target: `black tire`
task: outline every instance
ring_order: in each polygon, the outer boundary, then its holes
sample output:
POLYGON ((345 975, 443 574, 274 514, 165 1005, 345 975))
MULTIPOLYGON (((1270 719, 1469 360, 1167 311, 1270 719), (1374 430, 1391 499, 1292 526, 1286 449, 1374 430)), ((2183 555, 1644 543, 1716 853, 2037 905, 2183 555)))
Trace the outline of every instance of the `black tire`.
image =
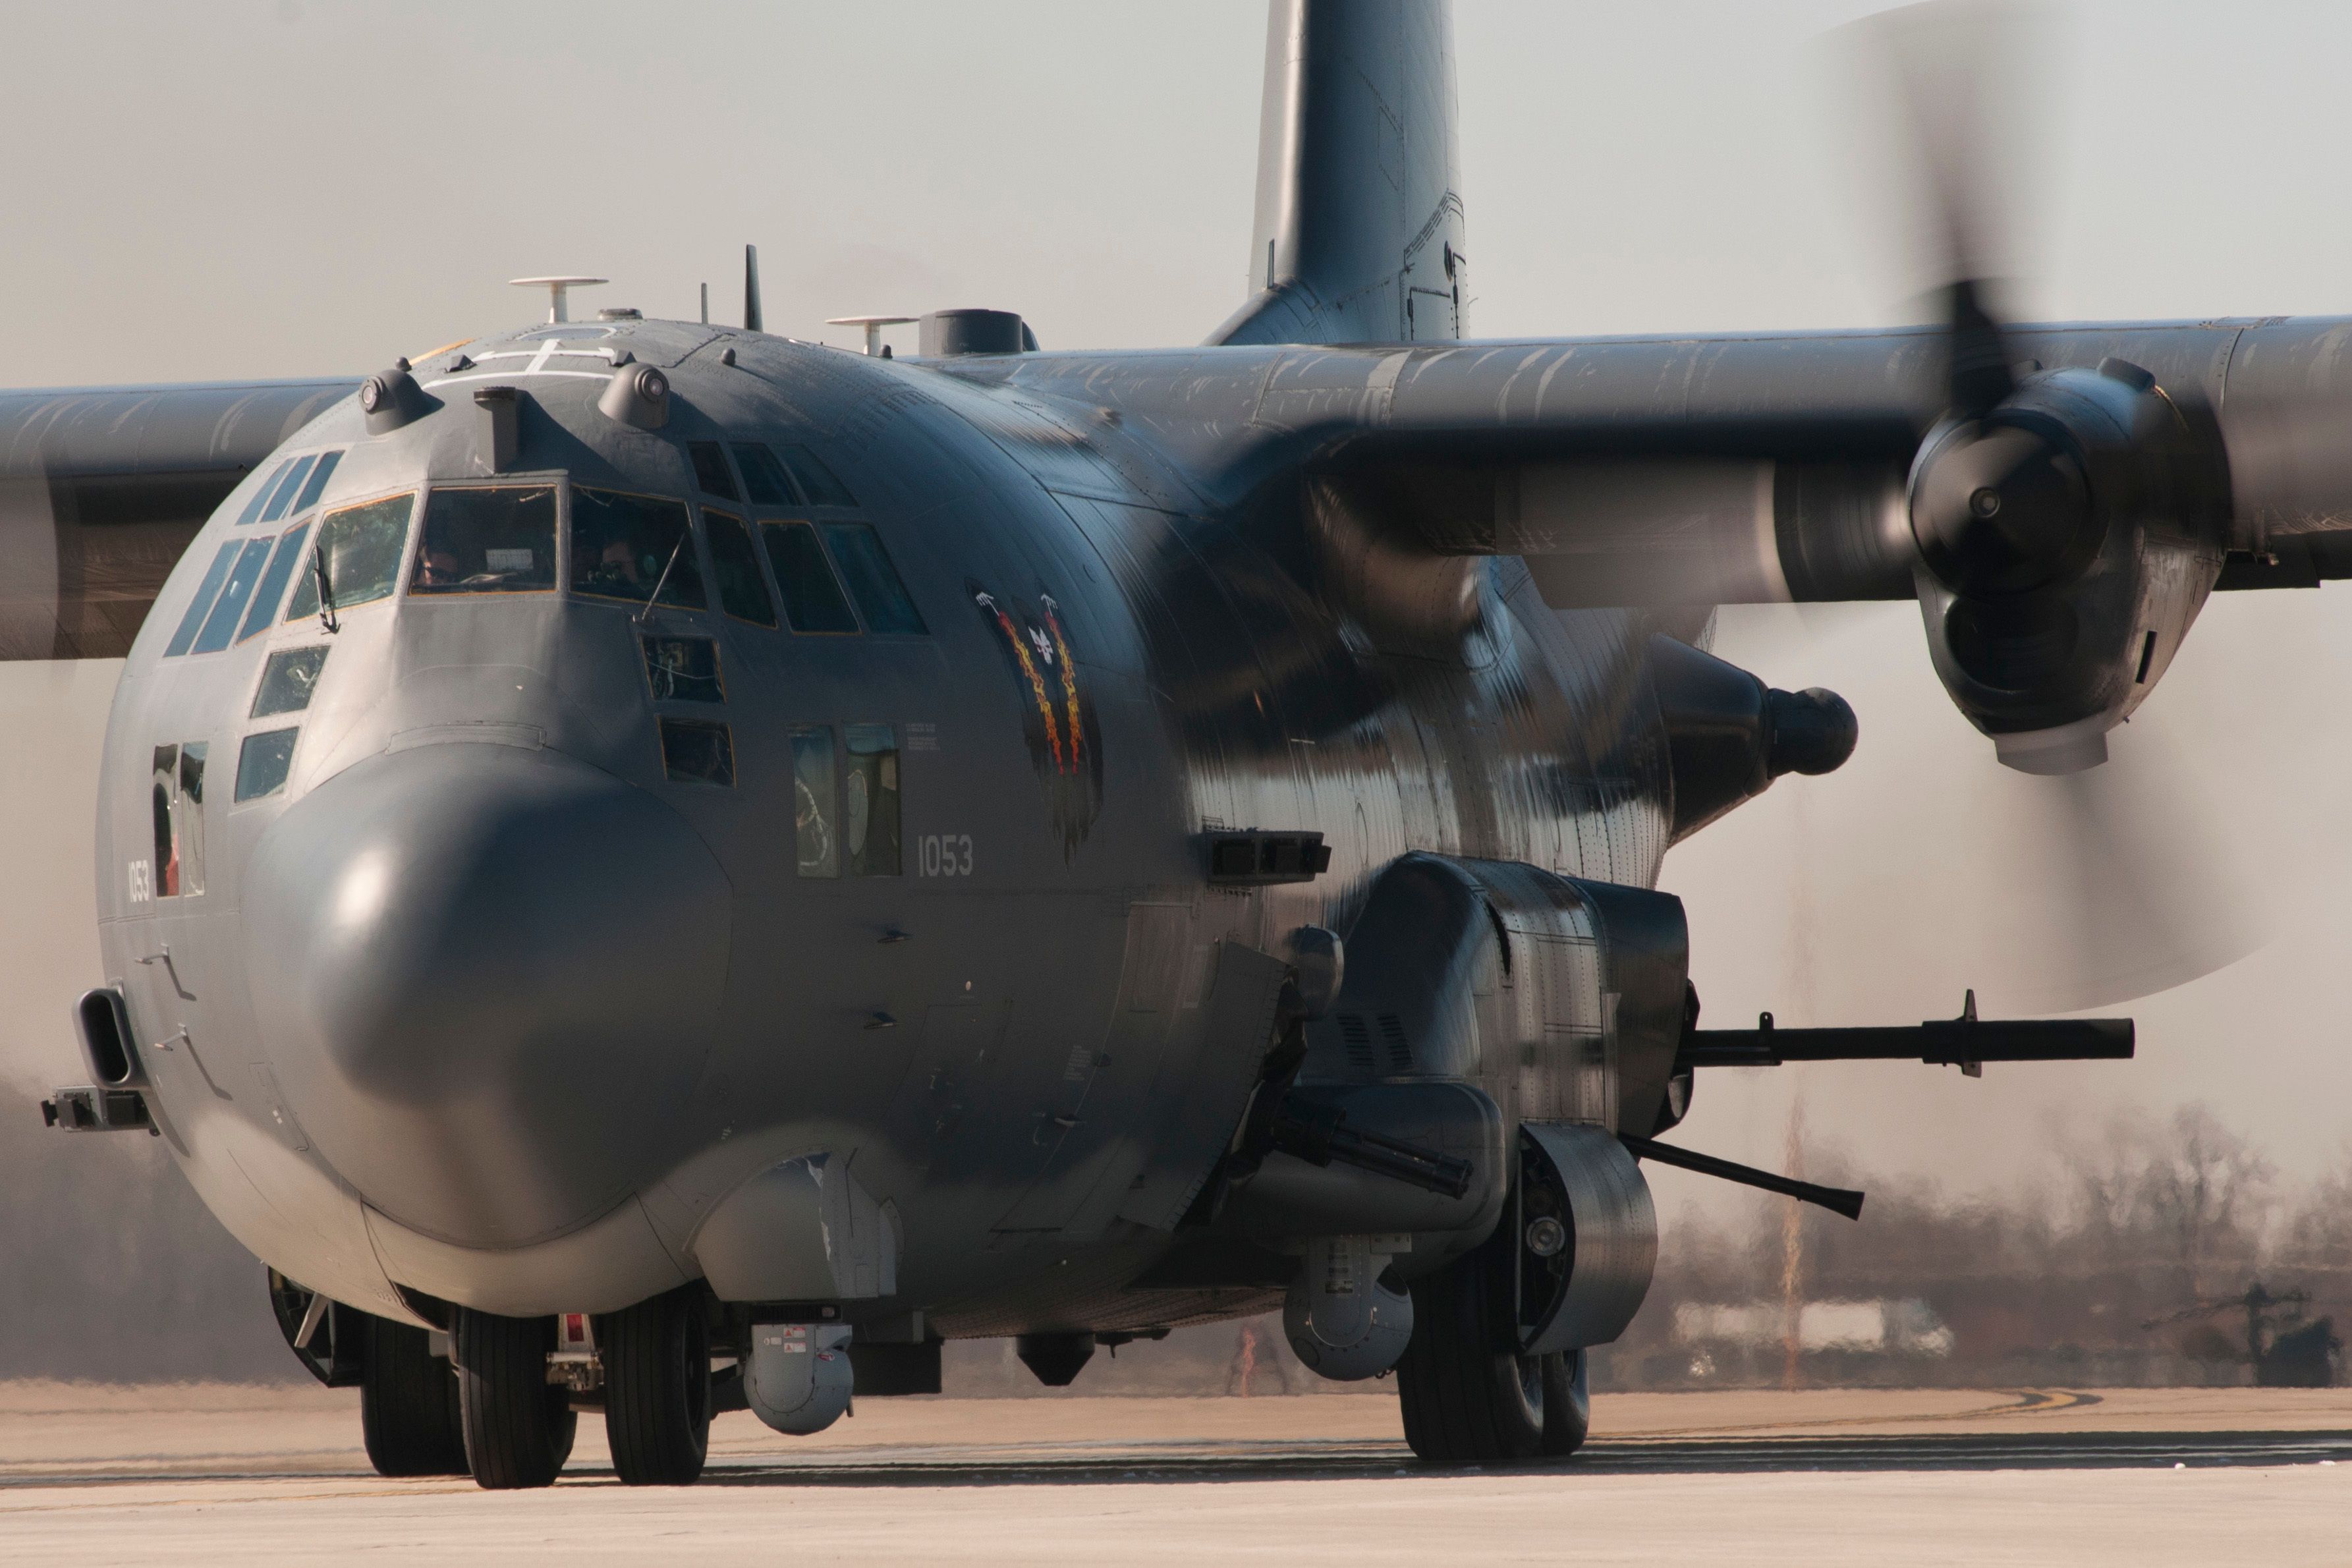
POLYGON ((672 1291, 597 1320, 596 1329, 604 1373, 604 1420, 614 1468, 621 1481, 633 1485, 689 1485, 698 1479, 706 1462, 712 1408, 712 1386, 709 1328, 698 1287, 672 1291))
POLYGON ((453 1309, 452 1343, 458 1381, 466 1454, 477 1484, 493 1490, 551 1486, 569 1457, 577 1426, 566 1389, 547 1383, 548 1356, 554 1347, 554 1325, 551 1318, 511 1319, 458 1307, 453 1309))
POLYGON ((1418 1458, 1440 1464, 1512 1464, 1571 1452, 1583 1442, 1590 1420, 1580 1351, 1531 1358, 1517 1354, 1506 1289, 1498 1287, 1495 1250, 1485 1247, 1412 1284, 1415 1320, 1412 1337, 1397 1370, 1406 1439, 1418 1458))
POLYGON ((457 1382, 452 1362, 431 1352, 427 1332, 420 1328, 342 1308, 345 1322, 361 1321, 361 1411, 364 1447, 377 1473, 386 1477, 450 1476, 468 1473, 457 1382))
POLYGON ((1542 1453, 1549 1458, 1565 1457, 1579 1450, 1589 1436, 1591 1421, 1588 1352, 1579 1349, 1545 1357, 1542 1453))

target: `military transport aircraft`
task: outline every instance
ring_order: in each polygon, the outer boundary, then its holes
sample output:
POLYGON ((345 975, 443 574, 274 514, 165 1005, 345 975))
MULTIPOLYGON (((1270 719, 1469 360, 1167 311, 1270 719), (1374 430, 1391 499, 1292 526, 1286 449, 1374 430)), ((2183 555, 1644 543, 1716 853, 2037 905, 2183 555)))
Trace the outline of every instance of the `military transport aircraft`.
POLYGON ((943 1340, 1010 1335, 1041 1380, 1067 1384, 1097 1348, 1281 1305, 1298 1355, 1328 1378, 1396 1375, 1409 1442, 1427 1460, 1502 1462, 1572 1451, 1587 1431, 1585 1352, 1622 1331, 1648 1288, 1657 1232, 1641 1162, 1675 1163, 1856 1213, 1861 1200, 1667 1145, 1702 1067, 1876 1056, 1948 1063, 2131 1053, 2129 1023, 1955 1021, 1874 1030, 1699 1029, 1681 905, 1654 887, 1665 850, 1786 775, 1839 766, 1857 725, 1834 694, 1777 690, 1703 650, 1713 605, 1916 597, 1936 674, 2005 765, 2080 770, 2164 676, 2208 593, 2340 576, 2352 531, 2352 321, 2004 326, 1969 267, 1967 202, 1946 201, 1956 264, 1944 321, 1920 330, 1662 340, 1469 342, 1449 14, 1443 0, 1274 0, 1253 267, 1260 289, 1199 348, 1053 353, 1011 312, 940 310, 908 358, 831 349, 742 328, 572 311, 557 279, 549 320, 334 382, 29 392, 0 396, 0 462, 47 498, 37 584, 10 589, 16 657, 127 657, 106 740, 97 858, 106 984, 73 1006, 92 1080, 47 1102, 59 1127, 159 1134, 223 1224, 263 1260, 289 1344, 326 1382, 359 1384, 368 1451, 383 1471, 541 1486, 565 1465, 579 1411, 601 1411, 625 1481, 694 1479, 717 1407, 811 1433, 865 1395, 936 1391, 943 1340))

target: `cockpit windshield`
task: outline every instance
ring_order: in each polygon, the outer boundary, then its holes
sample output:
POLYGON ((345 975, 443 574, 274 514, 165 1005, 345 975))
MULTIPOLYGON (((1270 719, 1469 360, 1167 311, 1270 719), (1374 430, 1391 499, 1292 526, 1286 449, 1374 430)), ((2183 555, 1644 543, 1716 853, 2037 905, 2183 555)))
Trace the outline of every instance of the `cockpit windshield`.
POLYGON ((555 584, 556 493, 551 484, 480 488, 436 488, 431 492, 425 510, 423 536, 410 580, 411 595, 552 591, 555 584))
POLYGON ((661 605, 697 609, 707 608, 707 598, 688 528, 687 508, 681 501, 575 486, 572 492, 571 581, 574 593, 645 603, 658 585, 661 605))

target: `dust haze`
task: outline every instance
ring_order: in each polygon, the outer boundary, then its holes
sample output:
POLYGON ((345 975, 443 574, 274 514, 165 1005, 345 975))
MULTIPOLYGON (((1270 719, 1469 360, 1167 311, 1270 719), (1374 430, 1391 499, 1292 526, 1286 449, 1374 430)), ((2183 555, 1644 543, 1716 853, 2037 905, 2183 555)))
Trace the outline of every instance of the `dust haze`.
MULTIPOLYGON (((42 385, 350 372, 519 318, 531 308, 505 278, 570 269, 612 276, 595 301, 690 316, 708 280, 717 318, 736 318, 741 244, 761 245, 772 328, 848 344, 825 316, 981 304, 1023 310, 1050 348, 1195 342, 1244 295, 1264 16, 1259 0, 1169 7, 710 5, 369 8, 262 0, 198 9, 136 3, 31 11, 0 58, 0 119, 15 148, 0 285, 16 304, 7 380, 42 385)), ((2080 1005, 2150 941, 2199 978, 2115 1010, 2140 1020, 2134 1063, 1991 1066, 1980 1080, 1914 1065, 1827 1065, 1709 1074, 1677 1142, 1778 1167, 1800 1116, 1803 1161, 1874 1189, 1866 1221, 1805 1220, 1808 1299, 1930 1299, 1958 1345, 1985 1346, 1936 1268, 2039 1271, 2096 1243, 2081 1173, 2200 1116, 2257 1165, 2228 1258, 2178 1279, 2146 1263, 2123 1317, 2326 1264, 2297 1238, 2347 1194, 2340 971, 2352 921, 2336 890, 2352 862, 2352 588, 2217 599, 2144 713, 2115 738, 2114 789, 2070 807, 2001 770, 1937 687, 1909 605, 1726 611, 1716 648, 1782 686, 1839 689, 1863 722, 1855 761, 1829 779, 1790 779, 1669 856, 1664 883, 1686 900, 1706 1022, 1899 1023, 1956 1014, 1969 987, 1988 1016, 2080 1005), (2084 814, 2130 816, 2140 854, 2062 859, 2051 835, 2084 814)), ((1821 32, 1872 7, 1827 0, 1634 7, 1465 0, 1457 22, 1474 327, 1481 336, 1875 324, 1902 318, 1899 247, 1853 186, 1853 155, 1821 87, 1821 32)), ((98 973, 89 804, 114 664, 0 666, 0 1293, 15 1324, 0 1374, 290 1376, 252 1264, 203 1212, 155 1140, 42 1134, 34 1096, 78 1075, 66 1007, 98 973)), ((2237 10, 2146 2, 2072 11, 2037 257, 2018 295, 2030 314, 2090 318, 2352 310, 2352 148, 2336 121, 2352 12, 2316 5, 2237 10), (2146 104, 2207 101, 2216 58, 2231 60, 2229 107, 2147 158, 2146 104)), ((1779 1300, 1784 1206, 1663 1170, 1661 1287, 1605 1377, 1689 1376, 1676 1308, 1779 1300)), ((1101 1358, 1079 1384, 1183 1363, 1202 1387, 1236 1374, 1242 1329, 1101 1358)), ((1253 1330, 1249 1364, 1280 1367, 1278 1335, 1253 1330)))

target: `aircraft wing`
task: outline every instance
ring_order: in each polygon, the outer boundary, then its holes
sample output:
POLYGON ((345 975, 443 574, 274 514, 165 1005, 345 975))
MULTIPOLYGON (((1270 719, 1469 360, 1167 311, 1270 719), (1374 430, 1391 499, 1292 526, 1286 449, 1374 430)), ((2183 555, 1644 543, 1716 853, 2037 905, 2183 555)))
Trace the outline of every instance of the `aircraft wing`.
POLYGON ((208 516, 241 479, 296 430, 359 385, 355 378, 0 392, 0 660, 112 658, 123 655, 174 562, 208 516))
POLYGON ((1541 599, 1557 609, 1919 598, 1938 676, 1963 711, 2021 768, 2067 772, 2104 756, 2102 736, 2152 690, 2211 590, 2302 585, 2352 574, 2352 320, 2284 319, 1998 328, 1959 285, 1946 325, 1893 331, 1469 343, 1232 348, 1113 361, 1081 355, 979 373, 1117 410, 1128 426, 1160 444, 1218 508, 1305 519, 1311 540, 1348 542, 1326 577, 1365 585, 1366 604, 1454 605, 1422 563, 1486 554, 1520 557, 1541 599))

